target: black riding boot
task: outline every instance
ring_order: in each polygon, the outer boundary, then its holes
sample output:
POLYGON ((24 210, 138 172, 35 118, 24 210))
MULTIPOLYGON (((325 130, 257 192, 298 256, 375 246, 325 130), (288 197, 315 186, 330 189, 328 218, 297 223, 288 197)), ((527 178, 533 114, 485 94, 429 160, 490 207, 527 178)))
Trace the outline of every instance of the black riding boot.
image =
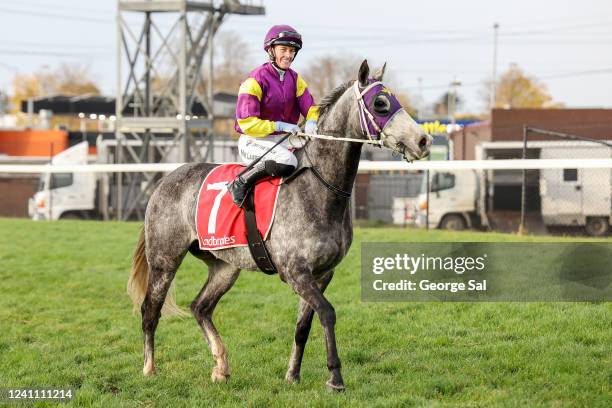
POLYGON ((233 182, 228 185, 228 189, 232 196, 233 201, 238 207, 242 207, 245 198, 250 187, 253 186, 256 181, 267 176, 279 176, 283 177, 289 175, 296 168, 293 166, 277 163, 271 160, 259 162, 252 168, 242 175, 236 178, 233 182))

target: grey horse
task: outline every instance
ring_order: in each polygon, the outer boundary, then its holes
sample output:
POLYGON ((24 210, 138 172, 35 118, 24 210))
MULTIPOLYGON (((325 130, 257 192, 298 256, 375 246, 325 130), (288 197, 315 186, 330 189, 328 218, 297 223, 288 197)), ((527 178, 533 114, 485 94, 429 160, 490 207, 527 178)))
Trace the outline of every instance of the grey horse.
MULTIPOLYGON (((274 221, 266 245, 280 277, 299 297, 297 324, 286 379, 289 383, 299 382, 301 363, 315 311, 323 327, 327 354, 327 366, 331 375, 326 384, 329 390, 340 391, 344 389, 334 330, 336 315, 333 307, 323 294, 334 274, 334 269, 346 255, 352 242, 352 226, 350 200, 340 192, 351 192, 357 173, 362 143, 315 139, 296 152, 300 165, 310 161, 318 170, 318 176, 311 171, 305 171, 280 189, 274 221)), ((247 246, 211 251, 202 251, 197 244, 195 220, 196 201, 199 189, 206 176, 216 165, 204 163, 185 164, 162 179, 151 196, 146 211, 144 225, 134 255, 128 290, 136 308, 140 307, 144 340, 144 375, 154 375, 154 335, 162 310, 166 313, 179 311, 170 288, 175 274, 187 252, 208 264, 208 278, 190 308, 204 334, 216 363, 211 376, 213 382, 228 380, 230 374, 227 351, 212 320, 213 311, 222 296, 231 289, 241 270, 258 270, 247 246)), ((319 134, 365 140, 353 80, 338 87, 323 99, 320 105, 319 134)), ((403 109, 392 117, 384 129, 386 147, 401 153, 409 161, 428 156, 431 139, 403 109)), ((368 64, 365 60, 360 67, 357 81, 362 88, 371 83, 368 64)), ((385 66, 374 75, 374 80, 381 81, 385 66)))

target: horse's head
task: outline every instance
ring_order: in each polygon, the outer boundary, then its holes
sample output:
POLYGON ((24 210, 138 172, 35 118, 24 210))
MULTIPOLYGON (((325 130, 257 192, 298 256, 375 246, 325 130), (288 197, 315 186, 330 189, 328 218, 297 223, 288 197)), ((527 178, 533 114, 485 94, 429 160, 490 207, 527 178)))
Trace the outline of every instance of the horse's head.
POLYGON ((355 94, 358 100, 358 106, 361 129, 364 135, 371 139, 379 140, 381 144, 390 149, 403 155, 405 159, 410 161, 421 159, 428 156, 432 139, 414 120, 401 105, 393 93, 381 83, 386 64, 371 78, 368 63, 364 60, 359 70, 358 79, 353 86, 355 94))

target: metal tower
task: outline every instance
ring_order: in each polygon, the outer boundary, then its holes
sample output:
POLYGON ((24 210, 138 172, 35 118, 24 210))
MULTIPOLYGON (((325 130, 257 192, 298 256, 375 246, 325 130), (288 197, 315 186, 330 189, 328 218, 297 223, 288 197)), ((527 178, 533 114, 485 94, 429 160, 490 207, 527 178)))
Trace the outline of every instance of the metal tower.
MULTIPOLYGON (((265 7, 244 1, 232 0, 189 1, 185 0, 118 0, 117 21, 117 85, 115 135, 117 144, 113 160, 117 163, 132 163, 174 161, 206 160, 208 155, 207 143, 211 146, 214 115, 213 90, 213 38, 225 17, 231 14, 248 15, 265 15, 265 7), (208 74, 204 81, 202 64, 208 53, 208 74)), ((114 205, 117 219, 123 220, 136 216, 142 218, 146 200, 159 175, 152 173, 117 173, 115 195, 111 201, 114 205)))

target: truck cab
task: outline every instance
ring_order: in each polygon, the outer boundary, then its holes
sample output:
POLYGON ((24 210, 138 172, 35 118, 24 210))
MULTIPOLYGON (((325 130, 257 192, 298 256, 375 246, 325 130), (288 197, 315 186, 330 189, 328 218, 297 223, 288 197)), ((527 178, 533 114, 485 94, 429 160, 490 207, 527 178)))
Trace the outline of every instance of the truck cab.
POLYGON ((422 180, 421 189, 417 202, 417 210, 416 225, 420 227, 427 227, 454 230, 461 230, 476 227, 479 223, 478 199, 479 195, 479 185, 477 173, 473 170, 445 170, 430 172, 429 176, 424 176, 422 180), (427 191, 429 186, 429 195, 427 191))
MULTIPOLYGON (((95 208, 96 182, 96 177, 94 173, 86 172, 72 172, 68 173, 43 173, 40 178, 37 191, 29 201, 29 215, 34 220, 83 219, 88 218, 95 208)), ((49 165, 50 169, 53 165, 70 165, 87 164, 88 158, 88 142, 82 142, 67 149, 53 157, 49 165)))

